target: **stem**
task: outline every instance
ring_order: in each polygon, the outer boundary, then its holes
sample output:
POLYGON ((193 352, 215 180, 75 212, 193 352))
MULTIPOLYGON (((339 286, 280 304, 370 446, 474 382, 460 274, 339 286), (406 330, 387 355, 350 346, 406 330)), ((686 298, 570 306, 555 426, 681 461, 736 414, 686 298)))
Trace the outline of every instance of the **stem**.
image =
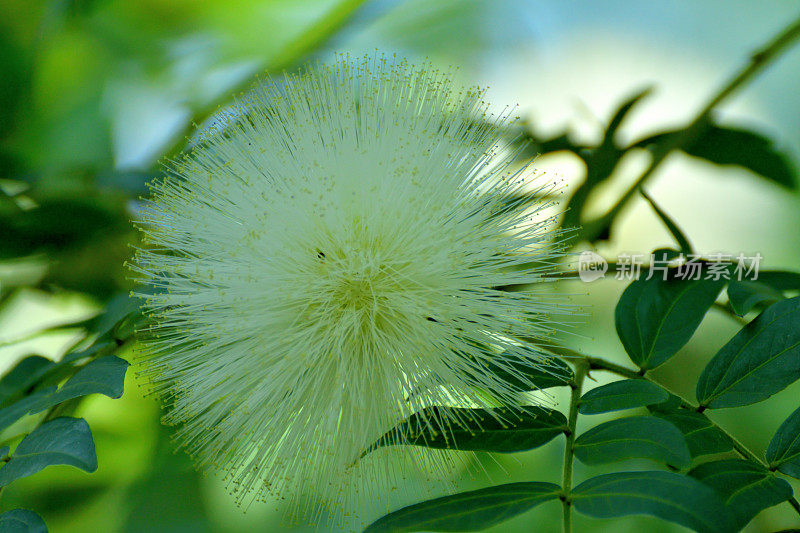
MULTIPOLYGON (((661 384, 656 382, 643 374, 606 360, 602 358, 589 356, 564 348, 560 348, 559 351, 569 352, 570 355, 562 354, 568 357, 574 357, 581 358, 589 364, 590 369, 594 369, 606 371, 631 379, 645 379, 654 383, 665 390, 669 393, 681 399, 681 407, 702 413, 702 409, 680 396, 661 384)), ((709 418, 710 422, 731 441, 734 449, 739 455, 748 460, 768 468, 767 463, 743 444, 734 436, 709 418)), ((800 516, 800 502, 793 496, 787 501, 795 510, 800 516)))
POLYGON ((798 18, 760 50, 752 54, 747 65, 736 74, 709 100, 689 126, 655 146, 652 152, 652 160, 647 168, 607 213, 586 223, 576 238, 576 242, 583 240, 594 241, 608 227, 631 198, 635 196, 639 189, 655 172, 666 158, 674 151, 690 145, 706 130, 711 113, 720 104, 773 61, 800 37, 800 18, 798 18))
POLYGON ((585 361, 579 359, 574 361, 575 367, 575 376, 570 384, 571 392, 568 417, 568 428, 566 432, 566 438, 563 467, 561 500, 563 509, 563 533, 572 533, 572 510, 570 493, 572 486, 573 462, 574 464, 573 450, 576 437, 576 427, 579 403, 584 379, 590 367, 585 361))

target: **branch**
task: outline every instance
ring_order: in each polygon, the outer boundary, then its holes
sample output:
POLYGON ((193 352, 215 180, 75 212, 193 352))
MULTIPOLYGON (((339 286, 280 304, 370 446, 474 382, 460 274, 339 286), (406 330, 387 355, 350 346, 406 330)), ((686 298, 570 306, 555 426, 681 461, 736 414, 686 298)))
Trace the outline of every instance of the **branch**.
POLYGON ((616 217, 644 183, 649 179, 672 152, 688 146, 704 133, 707 128, 711 112, 732 94, 747 83, 794 43, 800 36, 800 18, 798 18, 760 50, 751 55, 749 63, 730 79, 709 101, 686 128, 674 136, 670 136, 662 143, 657 144, 652 151, 652 159, 649 166, 606 214, 586 223, 577 236, 575 243, 584 240, 592 242, 598 238, 611 224, 616 217))
POLYGON ((562 493, 561 497, 563 512, 563 533, 572 533, 572 507, 570 494, 572 486, 572 478, 574 458, 574 444, 576 437, 576 428, 579 403, 584 379, 589 369, 588 365, 578 358, 575 362, 575 376, 570 384, 571 392, 568 416, 568 429, 565 433, 566 437, 562 479, 562 493))
MULTIPOLYGON (((571 354, 565 357, 575 357, 582 358, 589 363, 591 369, 603 370, 631 379, 645 379, 654 383, 669 393, 677 397, 681 400, 681 407, 690 410, 698 412, 703 412, 700 408, 656 381, 643 374, 606 360, 602 358, 585 355, 572 350, 564 349, 571 354)), ((743 444, 734 436, 709 418, 708 420, 731 441, 734 449, 741 456, 750 461, 768 468, 767 463, 743 444)), ((787 501, 795 510, 800 516, 800 503, 793 496, 787 501)))

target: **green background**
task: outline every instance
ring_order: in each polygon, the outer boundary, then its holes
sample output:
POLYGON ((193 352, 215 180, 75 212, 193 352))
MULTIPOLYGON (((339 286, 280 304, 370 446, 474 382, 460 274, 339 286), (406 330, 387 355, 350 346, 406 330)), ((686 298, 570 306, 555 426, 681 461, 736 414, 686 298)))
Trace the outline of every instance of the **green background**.
MULTIPOLYGON (((605 1, 420 0, 371 2, 210 0, 58 1, 0 0, 0 188, 15 199, 13 210, 0 194, 0 222, 16 215, 14 209, 44 209, 29 232, 13 238, 0 224, 0 372, 33 352, 56 358, 84 334, 80 328, 57 327, 96 313, 110 297, 130 291, 129 273, 123 266, 137 238, 128 221, 148 179, 159 174, 158 160, 181 151, 194 123, 202 124, 235 93, 245 90, 257 73, 293 70, 310 59, 328 60, 334 52, 367 53, 382 52, 457 67, 460 82, 486 86, 493 110, 516 105, 533 130, 545 137, 567 131, 580 142, 597 142, 605 123, 621 101, 650 83, 656 90, 626 121, 619 135, 629 140, 685 123, 748 54, 798 14, 795 1, 605 1), (34 241, 35 229, 48 229, 49 240, 34 241)), ((77 411, 89 421, 96 441, 99 469, 93 474, 58 466, 12 484, 2 492, 0 511, 20 506, 39 511, 53 532, 175 532, 313 531, 282 523, 279 502, 253 504, 244 514, 215 476, 195 473, 184 456, 172 453, 168 432, 160 427, 157 401, 143 397, 134 366, 128 373, 124 398, 91 397, 77 411)), ((646 189, 691 238, 698 252, 762 253, 762 268, 797 270, 800 257, 800 197, 739 168, 719 167, 673 154, 646 189)), ((763 131, 800 162, 800 49, 791 50, 720 110, 719 119, 763 131)), ((557 289, 588 310, 585 322, 567 342, 582 351, 624 363, 626 358, 614 331, 613 308, 626 283, 609 279, 588 284, 564 281, 557 289)), ((559 481, 562 438, 532 452, 502 457, 478 457, 482 465, 452 472, 459 490, 516 480, 559 481)), ((707 360, 740 326, 728 316, 713 310, 688 345, 653 376, 687 397, 707 360)), ((710 416, 754 450, 762 451, 779 424, 798 405, 799 382, 767 401, 736 410, 714 411, 710 416)), ((612 240, 598 247, 601 254, 646 253, 672 241, 646 202, 637 199, 616 223, 612 240)), ((644 167, 647 159, 631 154, 608 181, 588 199, 588 213, 601 213, 644 167)), ((597 520, 575 515, 576 531, 680 531, 680 527, 648 518, 597 520)), ((559 531, 560 506, 555 500, 495 528, 491 531, 559 531)), ((573 154, 557 153, 540 157, 535 166, 570 189, 582 177, 582 164, 573 154)), ((760 513, 746 531, 770 531, 798 526, 788 504, 760 513)), ((440 487, 423 487, 423 480, 408 480, 411 502, 439 495, 440 487)), ((576 481, 605 470, 576 464, 576 481)), ((563 408, 568 398, 558 391, 553 398, 563 408)), ((7 431, 24 432, 24 422, 7 431)))

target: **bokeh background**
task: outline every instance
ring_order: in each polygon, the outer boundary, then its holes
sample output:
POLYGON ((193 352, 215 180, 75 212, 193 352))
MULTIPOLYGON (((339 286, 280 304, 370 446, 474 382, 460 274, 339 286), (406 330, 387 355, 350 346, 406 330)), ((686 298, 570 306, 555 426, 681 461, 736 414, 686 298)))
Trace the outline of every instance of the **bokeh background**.
MULTIPOLYGON (((138 239, 129 222, 146 181, 159 174, 159 160, 182 151, 198 125, 214 122, 213 114, 250 86, 256 74, 294 70, 309 60, 329 60, 337 51, 357 54, 381 52, 457 67, 461 83, 488 87, 488 101, 498 110, 517 104, 530 129, 545 137, 567 132, 579 142, 597 142, 610 115, 624 99, 651 84, 655 90, 624 123, 620 135, 627 140, 684 124, 752 51, 799 14, 798 2, 786 0, 631 1, 557 0, 0 0, 0 370, 4 371, 25 355, 38 354, 58 358, 86 333, 71 325, 126 297, 132 283, 123 264, 138 239)), ((256 503, 243 513, 216 477, 195 473, 184 455, 175 453, 160 422, 157 401, 143 397, 132 367, 123 399, 89 398, 78 409, 93 429, 100 466, 94 475, 59 466, 14 483, 2 492, 0 510, 23 506, 40 512, 53 532, 233 532, 314 530, 282 524, 280 502, 256 503)), ((648 191, 688 234, 699 252, 762 253, 762 268, 800 269, 800 197, 739 167, 718 167, 674 153, 649 184, 648 191)), ((756 128, 774 140, 800 163, 800 48, 789 51, 720 110, 720 121, 756 128)), ((578 349, 625 363, 625 356, 613 329, 613 307, 625 284, 612 279, 586 284, 565 281, 558 288, 589 309, 585 324, 566 341, 578 349)), ((563 442, 560 438, 531 453, 481 460, 487 474, 455 471, 453 477, 461 490, 511 480, 558 481, 563 442)), ((705 362, 741 325, 713 309, 696 335, 655 377, 688 397, 705 362)), ((800 382, 765 402, 710 415, 755 450, 764 450, 771 434, 798 404, 800 382)), ((672 241, 646 203, 635 199, 598 251, 610 258, 621 252, 647 253, 672 241)), ((646 164, 647 156, 632 154, 589 200, 589 212, 602 213, 646 164)), ((576 516, 577 531, 640 532, 682 531, 680 527, 644 517, 600 521, 576 516)), ((492 529, 497 532, 559 531, 560 506, 556 500, 492 529)), ((584 172, 580 160, 567 152, 541 156, 536 167, 573 188, 584 172)), ((763 511, 747 531, 769 531, 798 526, 788 504, 763 511)), ((577 480, 601 470, 576 464, 577 480)))

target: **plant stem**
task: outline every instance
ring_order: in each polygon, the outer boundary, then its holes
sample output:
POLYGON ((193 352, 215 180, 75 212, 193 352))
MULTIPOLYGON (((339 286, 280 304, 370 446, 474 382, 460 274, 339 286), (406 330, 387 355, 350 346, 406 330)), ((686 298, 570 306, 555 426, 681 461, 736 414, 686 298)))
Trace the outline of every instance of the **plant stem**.
POLYGON ((714 109, 738 89, 744 85, 794 43, 800 36, 800 19, 799 17, 762 48, 751 55, 749 63, 737 73, 711 98, 687 127, 674 135, 668 137, 664 142, 657 144, 653 150, 651 163, 607 213, 586 223, 574 242, 583 240, 594 241, 607 229, 629 200, 635 196, 639 189, 655 172, 666 158, 674 151, 690 145, 708 128, 710 116, 714 109))
MULTIPOLYGON (((588 363, 590 369, 602 370, 616 374, 620 376, 632 379, 645 379, 654 383, 676 397, 680 398, 682 407, 689 410, 698 411, 698 407, 684 398, 670 390, 661 384, 656 382, 644 374, 598 357, 589 356, 575 351, 564 348, 558 348, 558 352, 567 357, 577 358, 582 359, 588 363)), ((750 461, 761 465, 767 468, 767 463, 743 444, 734 436, 723 428, 716 424, 713 420, 709 419, 710 422, 731 441, 734 450, 742 457, 750 461)), ((793 496, 787 501, 795 510, 800 516, 800 503, 793 496)))
POLYGON ((576 434, 576 428, 579 404, 584 379, 589 369, 587 362, 578 358, 574 361, 575 371, 575 376, 570 384, 571 392, 568 416, 568 429, 565 433, 566 437, 562 479, 562 493, 561 497, 563 512, 563 533, 571 533, 572 529, 572 507, 570 494, 572 486, 573 463, 574 463, 573 451, 576 434))

